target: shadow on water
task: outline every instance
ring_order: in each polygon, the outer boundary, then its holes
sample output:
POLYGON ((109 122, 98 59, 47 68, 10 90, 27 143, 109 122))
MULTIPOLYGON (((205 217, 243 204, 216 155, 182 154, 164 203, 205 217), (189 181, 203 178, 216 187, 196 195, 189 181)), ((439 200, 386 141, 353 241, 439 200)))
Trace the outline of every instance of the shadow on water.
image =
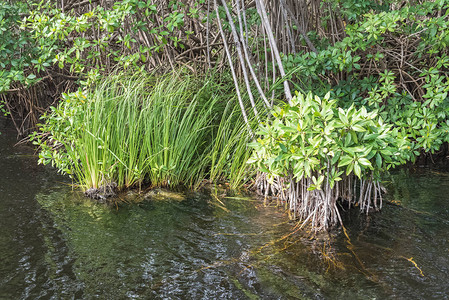
POLYGON ((356 210, 344 213, 347 235, 340 229, 318 242, 297 234, 289 235, 294 229, 282 211, 274 208, 263 208, 257 200, 240 196, 225 198, 219 206, 212 197, 203 193, 187 193, 185 199, 167 199, 123 205, 118 209, 94 203, 71 191, 66 179, 55 175, 52 169, 35 166, 36 159, 26 147, 12 147, 15 137, 3 127, 0 137, 0 254, 0 299, 72 298, 81 299, 124 299, 128 298, 149 299, 157 298, 180 299, 377 299, 443 298, 449 294, 449 243, 447 233, 449 229, 449 172, 423 168, 413 171, 399 170, 389 179, 387 199, 393 204, 385 204, 382 212, 368 216, 360 215, 356 210))

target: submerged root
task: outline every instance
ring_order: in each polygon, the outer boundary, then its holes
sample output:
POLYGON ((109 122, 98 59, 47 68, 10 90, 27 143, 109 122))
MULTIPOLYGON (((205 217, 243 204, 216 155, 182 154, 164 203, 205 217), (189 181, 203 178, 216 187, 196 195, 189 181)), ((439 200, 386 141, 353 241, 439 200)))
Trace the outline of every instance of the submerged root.
POLYGON ((105 203, 107 199, 116 196, 116 194, 117 184, 114 182, 110 182, 112 183, 105 184, 101 186, 98 188, 91 188, 85 191, 84 193, 86 197, 97 200, 102 203, 105 203))

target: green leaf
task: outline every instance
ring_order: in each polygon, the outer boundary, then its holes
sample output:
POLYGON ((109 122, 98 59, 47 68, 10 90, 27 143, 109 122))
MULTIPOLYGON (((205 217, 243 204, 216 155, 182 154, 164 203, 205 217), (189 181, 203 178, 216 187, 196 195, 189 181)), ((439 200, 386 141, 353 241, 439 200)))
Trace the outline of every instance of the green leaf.
POLYGON ((360 125, 356 124, 354 124, 353 126, 352 124, 352 129, 357 132, 365 132, 366 130, 365 128, 360 125))
POLYGON ((280 126, 281 129, 287 132, 289 132, 293 133, 297 132, 297 128, 293 127, 285 126, 280 126))
POLYGON ((354 143, 358 144, 358 140, 356 132, 351 130, 350 132, 352 139, 354 142, 354 143))
POLYGON ((382 164, 382 159, 380 154, 378 152, 376 155, 376 164, 379 169, 381 168, 382 164))
POLYGON ((343 124, 347 125, 348 124, 348 120, 343 109, 341 108, 339 108, 338 111, 339 118, 343 124))
POLYGON ((352 163, 349 164, 346 169, 346 175, 348 175, 352 172, 354 165, 353 161, 352 163))
POLYGON ((342 167, 347 165, 351 163, 353 161, 352 157, 346 156, 344 156, 340 161, 338 165, 338 167, 342 167))
POLYGON ((371 162, 367 159, 362 157, 358 159, 358 162, 362 165, 370 168, 372 167, 371 162))
POLYGON ((361 178, 361 169, 360 165, 356 162, 354 164, 354 171, 355 175, 359 178, 361 178))
POLYGON ((285 153, 287 152, 287 150, 286 146, 281 143, 279 145, 282 151, 285 153))

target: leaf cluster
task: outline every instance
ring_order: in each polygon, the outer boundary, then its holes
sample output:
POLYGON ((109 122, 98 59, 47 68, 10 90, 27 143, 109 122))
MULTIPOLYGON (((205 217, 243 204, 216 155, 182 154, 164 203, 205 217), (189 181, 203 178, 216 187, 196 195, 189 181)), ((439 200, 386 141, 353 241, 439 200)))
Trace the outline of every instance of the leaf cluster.
POLYGON ((381 174, 392 167, 405 162, 401 152, 403 146, 398 137, 398 131, 389 124, 385 123, 376 111, 368 112, 364 107, 357 109, 354 105, 347 109, 337 108, 337 101, 330 98, 330 93, 322 98, 310 94, 305 95, 298 93, 290 103, 273 109, 273 119, 269 122, 260 126, 257 141, 251 144, 255 151, 250 162, 256 163, 260 170, 267 173, 271 176, 287 177, 292 175, 297 183, 304 178, 312 178, 313 184, 308 188, 315 189, 320 189, 323 183, 328 183, 332 187, 345 176, 350 176, 354 175, 361 179, 371 179, 378 180, 381 174))

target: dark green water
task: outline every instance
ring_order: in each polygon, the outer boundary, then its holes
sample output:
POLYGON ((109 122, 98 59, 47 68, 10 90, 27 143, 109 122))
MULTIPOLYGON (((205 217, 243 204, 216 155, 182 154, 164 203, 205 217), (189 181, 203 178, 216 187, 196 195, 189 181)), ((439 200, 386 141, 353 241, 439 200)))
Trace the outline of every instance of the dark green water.
POLYGON ((54 174, 54 170, 35 165, 36 159, 26 147, 12 147, 16 138, 10 130, 0 127, 0 213, 0 299, 356 299, 443 299, 449 296, 449 173, 425 168, 409 171, 397 171, 388 185, 388 200, 400 202, 403 207, 385 204, 382 212, 367 217, 354 211, 345 214, 345 222, 349 238, 340 230, 320 242, 312 241, 297 234, 282 238, 293 230, 282 211, 274 208, 264 208, 255 200, 244 198, 227 198, 223 201, 229 212, 217 206, 217 202, 205 194, 190 193, 184 201, 170 199, 123 206, 118 209, 95 204, 71 192, 66 179, 54 174))

